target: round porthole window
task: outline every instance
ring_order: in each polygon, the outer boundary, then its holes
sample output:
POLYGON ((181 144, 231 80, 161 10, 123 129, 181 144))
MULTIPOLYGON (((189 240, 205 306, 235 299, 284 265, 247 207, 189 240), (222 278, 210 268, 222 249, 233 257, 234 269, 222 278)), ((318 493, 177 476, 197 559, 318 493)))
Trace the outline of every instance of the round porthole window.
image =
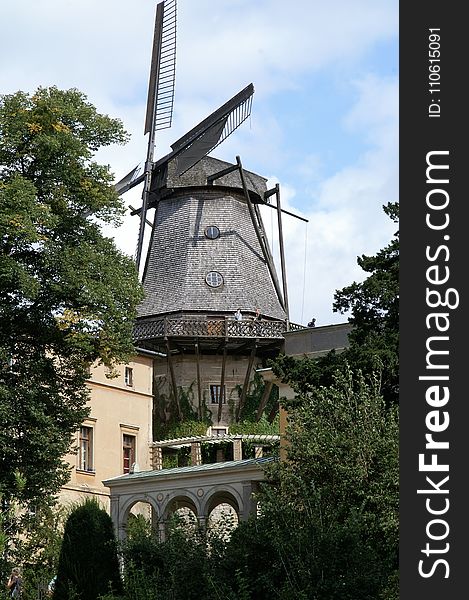
POLYGON ((214 226, 207 226, 205 230, 205 236, 210 239, 215 239, 219 237, 220 233, 220 231, 218 227, 214 226))
POLYGON ((222 285, 223 283, 223 276, 218 272, 214 271, 207 273, 205 280, 207 284, 211 287, 218 287, 222 285))

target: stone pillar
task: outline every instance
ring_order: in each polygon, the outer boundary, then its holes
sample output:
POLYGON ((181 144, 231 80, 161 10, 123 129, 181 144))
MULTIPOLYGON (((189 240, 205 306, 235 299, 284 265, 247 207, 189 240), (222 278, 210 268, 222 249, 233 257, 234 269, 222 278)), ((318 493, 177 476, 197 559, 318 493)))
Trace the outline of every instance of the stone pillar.
POLYGON ((207 516, 203 515, 199 515, 201 516, 197 516, 197 518, 198 526, 201 531, 205 531, 207 526, 207 516))
POLYGON ((151 529, 152 527, 153 534, 158 535, 159 529, 159 516, 152 504, 151 506, 151 529))
POLYGON ((235 461, 242 460, 242 440, 240 439, 234 439, 233 442, 233 460, 235 461))
POLYGON ((191 445, 191 465, 194 466, 201 465, 202 463, 201 450, 201 446, 200 442, 192 442, 191 445))
POLYGON ((159 540, 161 543, 166 541, 166 523, 162 520, 160 520, 158 524, 158 536, 159 540))
POLYGON ((113 496, 111 491, 110 504, 110 512, 111 518, 113 522, 116 538, 119 541, 123 541, 126 536, 126 524, 120 522, 120 503, 119 496, 113 496))
POLYGON ((240 521, 244 521, 248 519, 250 514, 256 514, 257 510, 257 503, 253 495, 253 486, 251 481, 241 481, 242 489, 243 509, 242 514, 240 513, 239 517, 240 521))
POLYGON ((152 460, 152 468, 155 470, 162 470, 163 466, 162 447, 156 446, 153 447, 152 460))
POLYGON ((285 384, 273 374, 272 369, 263 369, 261 374, 265 382, 271 382, 278 387, 279 391, 280 404, 279 409, 280 447, 280 460, 282 461, 286 460, 288 444, 285 435, 287 424, 287 412, 282 407, 282 397, 288 400, 295 398, 295 392, 289 385, 285 384))

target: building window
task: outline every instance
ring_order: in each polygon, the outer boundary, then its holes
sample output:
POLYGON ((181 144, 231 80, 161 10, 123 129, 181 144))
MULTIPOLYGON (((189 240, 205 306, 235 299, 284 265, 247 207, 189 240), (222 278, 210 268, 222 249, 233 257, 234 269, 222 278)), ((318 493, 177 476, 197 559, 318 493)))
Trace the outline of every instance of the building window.
POLYGON ((130 473, 132 465, 136 462, 136 437, 132 435, 123 434, 123 473, 125 474, 130 473))
POLYGON ((205 230, 205 236, 210 239, 215 239, 219 237, 220 233, 220 231, 218 227, 214 226, 207 226, 205 230))
POLYGON ((133 368, 129 367, 125 367, 125 384, 128 386, 132 387, 133 385, 133 368))
POLYGON ((93 428, 88 426, 81 426, 79 432, 79 441, 78 464, 78 469, 82 471, 86 471, 90 472, 94 471, 93 460, 93 428))
POLYGON ((210 394, 211 404, 219 404, 220 400, 220 395, 222 395, 222 404, 225 404, 226 402, 225 386, 223 386, 223 394, 222 391, 222 386, 220 385, 210 385, 210 394))
POLYGON ((222 285, 223 283, 223 279, 222 275, 218 272, 214 271, 210 271, 206 276, 205 280, 207 284, 211 287, 218 287, 222 285))
POLYGON ((222 437, 228 434, 228 428, 226 427, 212 427, 211 430, 211 435, 214 437, 222 437))

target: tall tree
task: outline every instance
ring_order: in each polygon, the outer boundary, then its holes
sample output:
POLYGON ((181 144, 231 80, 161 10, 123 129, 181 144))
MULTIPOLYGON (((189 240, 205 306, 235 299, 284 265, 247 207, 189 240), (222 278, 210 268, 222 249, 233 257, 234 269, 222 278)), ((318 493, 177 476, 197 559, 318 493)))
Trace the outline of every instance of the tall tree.
POLYGON ((92 363, 100 361, 111 367, 117 361, 125 360, 133 350, 131 335, 136 306, 143 296, 133 261, 117 249, 113 241, 102 234, 102 223, 119 223, 124 208, 112 185, 110 168, 93 161, 94 153, 101 147, 127 141, 127 136, 120 121, 98 113, 82 93, 74 89, 63 91, 53 87, 38 89, 33 96, 22 92, 0 97, 0 422, 0 488, 3 512, 8 516, 12 501, 29 506, 50 500, 69 476, 63 457, 69 450, 73 434, 87 413, 86 403, 88 394, 85 383, 92 363))
MULTIPOLYGON (((374 256, 362 256, 357 259, 358 264, 369 276, 361 283, 354 283, 335 293, 333 309, 343 314, 350 311, 352 316, 349 320, 354 325, 350 338, 350 347, 344 355, 344 359, 368 373, 375 369, 378 361, 382 367, 382 393, 387 401, 398 402, 399 362, 399 231, 396 231, 391 242, 374 256)), ((399 216, 399 207, 397 202, 388 204, 382 208, 392 221, 397 224, 399 216)))
POLYGON ((380 392, 379 378, 366 379, 346 369, 336 374, 332 385, 313 388, 310 392, 301 394, 300 402, 290 408, 287 431, 287 460, 275 465, 259 494, 260 514, 257 519, 242 524, 235 530, 219 567, 218 580, 235 587, 234 573, 243 573, 253 598, 314 599, 395 600, 398 596, 398 484, 399 478, 398 447, 399 439, 397 406, 387 407, 380 392))

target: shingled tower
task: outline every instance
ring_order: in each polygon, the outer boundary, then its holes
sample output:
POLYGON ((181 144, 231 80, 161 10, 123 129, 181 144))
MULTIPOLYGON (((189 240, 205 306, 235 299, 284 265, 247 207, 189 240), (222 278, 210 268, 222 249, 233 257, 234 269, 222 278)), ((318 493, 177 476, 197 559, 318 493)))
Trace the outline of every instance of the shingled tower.
POLYGON ((263 247, 258 239, 265 239, 258 204, 263 201, 267 180, 244 170, 242 179, 239 169, 208 183, 207 179, 234 166, 207 156, 181 176, 176 175, 170 162, 165 177, 159 178, 159 187, 152 191, 151 207, 156 207, 150 245, 143 275, 143 284, 146 297, 140 306, 135 335, 137 344, 164 355, 154 365, 160 393, 171 394, 176 402, 181 390, 191 390, 191 397, 201 418, 208 407, 213 422, 225 426, 238 415, 242 407, 255 366, 263 365, 266 358, 277 354, 282 344, 287 321, 284 306, 276 291, 275 269, 272 277, 268 264, 273 268, 267 245, 263 247), (243 319, 236 320, 233 313, 239 308, 243 319), (255 216, 255 223, 251 220, 250 206, 255 216), (247 198, 241 179, 246 183, 247 198))

